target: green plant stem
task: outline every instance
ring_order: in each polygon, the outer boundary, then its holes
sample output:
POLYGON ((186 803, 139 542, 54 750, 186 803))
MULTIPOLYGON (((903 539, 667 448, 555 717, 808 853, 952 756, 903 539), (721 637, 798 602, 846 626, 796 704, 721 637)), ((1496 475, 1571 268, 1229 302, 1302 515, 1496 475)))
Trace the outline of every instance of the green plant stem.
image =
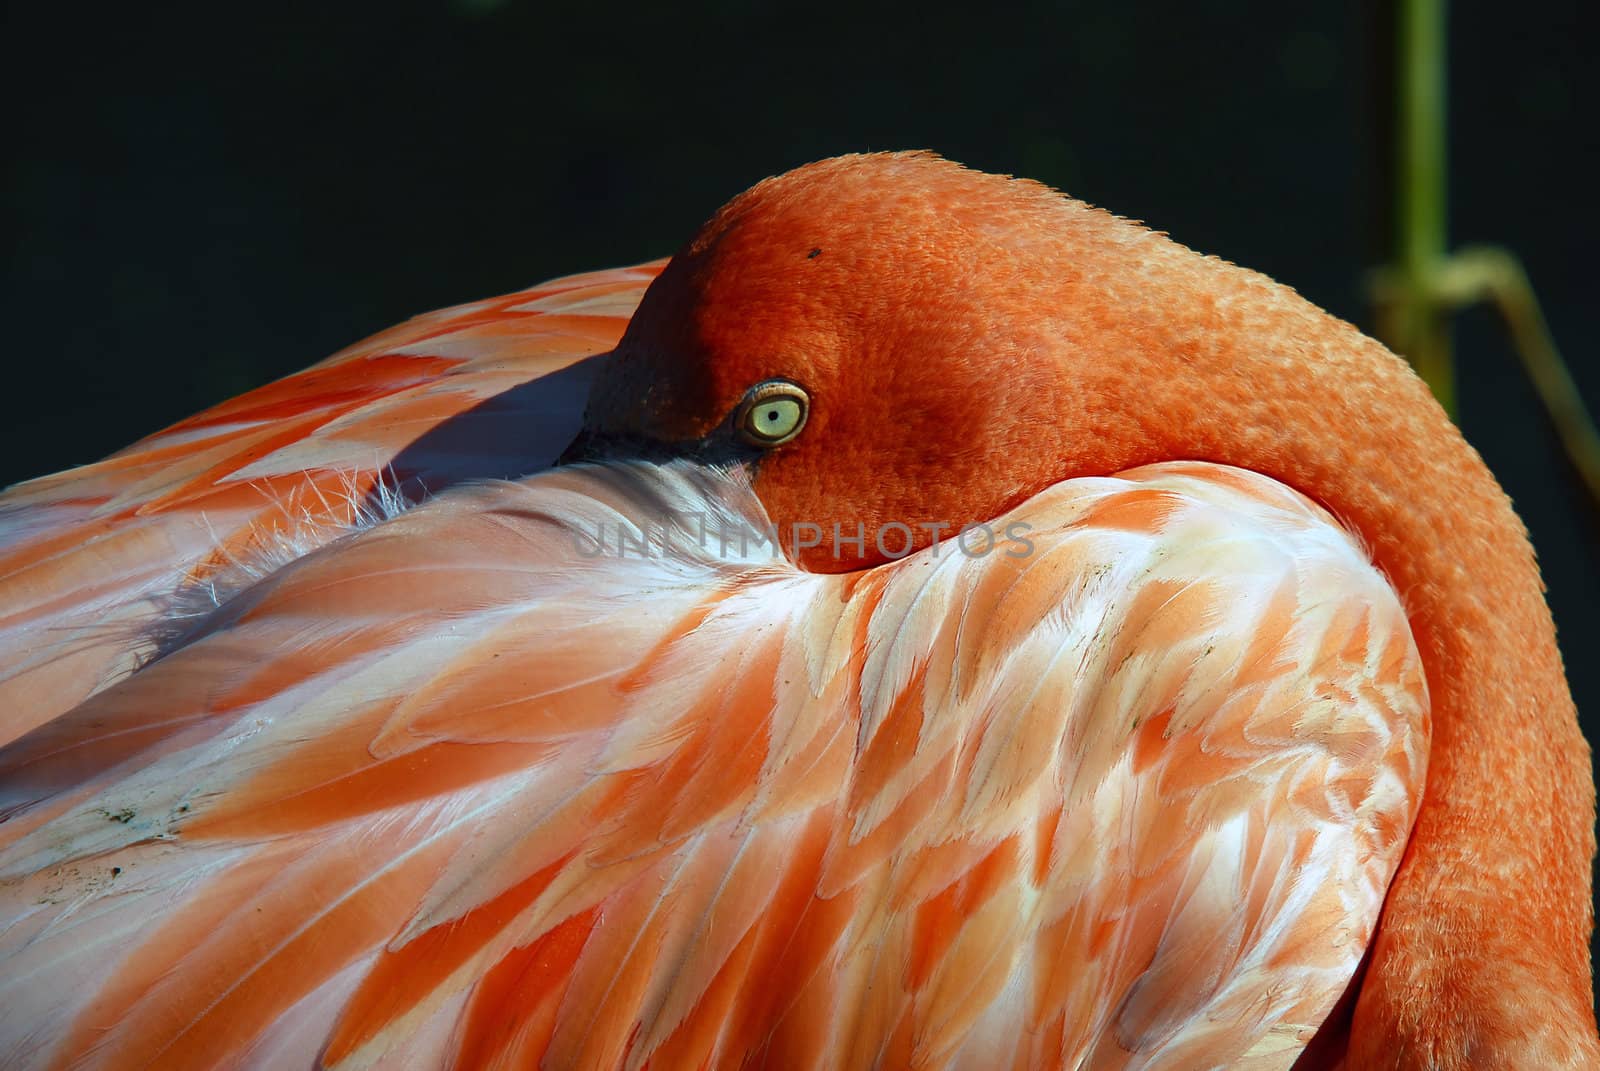
POLYGON ((1447 315, 1434 292, 1433 279, 1442 267, 1446 254, 1447 193, 1446 189, 1445 18, 1444 0, 1403 0, 1398 9, 1400 116, 1398 126, 1397 160, 1400 173, 1396 188, 1397 265, 1400 273, 1388 324, 1390 343, 1413 364, 1448 412, 1455 414, 1455 381, 1447 315))
POLYGON ((1441 305, 1457 309, 1484 299, 1493 305, 1504 319, 1514 349, 1547 412, 1569 458, 1596 501, 1600 503, 1600 434, 1552 337, 1528 275, 1517 257, 1508 250, 1493 245, 1464 248, 1443 263, 1434 278, 1434 293, 1441 305))
POLYGON ((1408 358, 1452 418, 1456 412, 1455 375, 1450 342, 1450 317, 1456 310, 1479 301, 1492 303, 1506 323, 1513 347, 1548 414, 1566 452, 1595 501, 1600 503, 1600 434, 1551 335, 1528 276, 1516 256, 1502 247, 1482 246, 1447 254, 1446 95, 1445 0, 1401 0, 1397 8, 1396 83, 1399 95, 1394 263, 1374 273, 1369 285, 1377 316, 1376 332, 1392 349, 1408 358))

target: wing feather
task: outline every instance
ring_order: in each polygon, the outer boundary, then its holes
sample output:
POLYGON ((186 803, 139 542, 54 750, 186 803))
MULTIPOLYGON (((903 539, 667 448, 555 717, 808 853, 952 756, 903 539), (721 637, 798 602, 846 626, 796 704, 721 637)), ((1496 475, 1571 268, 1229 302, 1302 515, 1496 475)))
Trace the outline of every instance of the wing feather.
POLYGON ((575 433, 590 372, 583 359, 612 348, 660 263, 561 279, 510 295, 421 316, 357 344, 306 370, 246 393, 157 433, 103 461, 20 484, 0 495, 0 742, 16 738, 131 672, 155 652, 138 620, 162 610, 180 588, 220 584, 224 597, 268 569, 346 532, 352 524, 386 515, 385 503, 401 492, 413 498, 474 478, 519 476, 546 467, 575 433))
POLYGON ((1427 736, 1425 686, 1399 601, 1353 541, 1315 507, 1259 476, 1180 464, 1052 487, 1008 517, 1030 524, 1031 555, 923 553, 859 577, 801 574, 763 545, 727 553, 680 530, 654 554, 596 553, 589 535, 701 515, 764 528, 756 500, 734 476, 678 465, 577 468, 457 489, 299 556, 188 625, 157 658, 0 751, 9 816, 0 837, 0 1062, 21 1067, 377 1066, 566 1067, 1288 1067, 1359 964, 1416 808, 1427 736))

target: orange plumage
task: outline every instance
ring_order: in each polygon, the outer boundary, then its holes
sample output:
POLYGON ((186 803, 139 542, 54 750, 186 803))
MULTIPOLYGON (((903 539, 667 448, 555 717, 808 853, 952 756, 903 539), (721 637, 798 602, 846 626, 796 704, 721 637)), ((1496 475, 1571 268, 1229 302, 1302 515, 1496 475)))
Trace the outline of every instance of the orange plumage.
POLYGON ((730 203, 672 263, 578 277, 421 318, 85 467, 12 488, 0 506, 0 1063, 24 1067, 1290 1067, 1596 1066, 1587 953, 1593 789, 1526 537, 1493 480, 1401 361, 1282 288, 1032 184, 980 175, 922 154, 830 160, 765 183, 730 203), (753 448, 730 423, 750 387, 774 379, 802 386, 811 408, 794 441, 753 448), (794 538, 803 524, 906 528, 916 553, 794 538), (590 447, 650 440, 655 459, 548 467, 579 430, 590 447), (982 554, 932 535, 939 523, 1020 534, 982 554))

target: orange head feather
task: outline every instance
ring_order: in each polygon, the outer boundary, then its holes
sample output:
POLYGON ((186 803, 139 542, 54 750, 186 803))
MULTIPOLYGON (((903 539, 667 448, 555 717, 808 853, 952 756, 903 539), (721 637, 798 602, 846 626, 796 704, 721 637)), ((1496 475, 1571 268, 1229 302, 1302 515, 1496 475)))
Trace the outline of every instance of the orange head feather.
MULTIPOLYGON (((1083 253, 1100 242, 1147 238, 1147 233, 1033 183, 974 172, 925 153, 832 159, 760 184, 722 209, 672 262, 650 290, 592 394, 588 422, 592 430, 680 443, 733 434, 730 420, 750 387, 777 378, 801 385, 811 398, 808 422, 795 440, 761 453, 754 477, 758 492, 783 536, 801 522, 875 530, 895 520, 917 530, 917 546, 933 539, 936 525, 985 521, 1068 474, 1117 467, 1082 438, 1089 401, 1081 395, 1084 368, 1101 360, 1092 323, 1103 314, 1104 298, 1045 319, 1033 312, 1070 299, 1072 278, 1098 269, 1083 253)), ((837 556, 831 539, 799 555, 802 565, 825 572, 856 568, 884 560, 870 538, 861 554, 846 545, 837 556)))

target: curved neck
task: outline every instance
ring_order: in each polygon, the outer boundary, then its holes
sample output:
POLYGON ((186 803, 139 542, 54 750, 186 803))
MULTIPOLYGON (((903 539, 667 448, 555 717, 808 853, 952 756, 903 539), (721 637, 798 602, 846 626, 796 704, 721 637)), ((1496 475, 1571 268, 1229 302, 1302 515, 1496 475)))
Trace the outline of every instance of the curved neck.
MULTIPOLYGON (((1433 724, 1429 776, 1417 824, 1390 895, 1356 1011, 1357 1044, 1393 1042, 1424 1064, 1450 1044, 1461 1050, 1439 1067, 1504 1052, 1509 1033, 1528 1032, 1532 1006, 1598 1063, 1587 956, 1594 804, 1592 779, 1529 542, 1502 491, 1414 374, 1380 346, 1275 284, 1031 183, 977 174, 927 156, 842 157, 760 185, 721 211, 650 289, 614 360, 615 398, 603 391, 593 410, 674 443, 709 435, 750 385, 777 376, 803 384, 814 402, 807 434, 763 459, 754 486, 778 524, 832 517, 871 528, 989 520, 1060 479, 1105 475, 1155 461, 1190 459, 1235 464, 1273 477, 1320 501, 1363 538, 1403 599, 1428 674, 1433 724)), ((805 567, 842 572, 882 561, 861 547, 851 555, 796 554, 805 567)))
POLYGON ((1356 1013, 1355 1044, 1387 1032, 1423 1045, 1469 1033, 1484 1007, 1506 1005, 1508 1021, 1564 1017, 1576 1044, 1592 1046, 1595 1035, 1589 960, 1594 793, 1588 746, 1579 731, 1533 551, 1505 493, 1409 367, 1373 341, 1267 280, 1154 238, 1126 244, 1127 262, 1088 280, 1075 277, 1057 297, 1071 318, 1050 328, 1069 333, 1092 320, 1095 352, 1113 359, 1075 362, 1070 384, 1055 383, 1053 422, 1073 429, 1057 445, 1071 475, 1109 472, 1159 459, 1199 459, 1236 465, 1272 476, 1319 501, 1364 540, 1406 605, 1429 681, 1433 732, 1425 797, 1405 860, 1392 888, 1356 1013))

